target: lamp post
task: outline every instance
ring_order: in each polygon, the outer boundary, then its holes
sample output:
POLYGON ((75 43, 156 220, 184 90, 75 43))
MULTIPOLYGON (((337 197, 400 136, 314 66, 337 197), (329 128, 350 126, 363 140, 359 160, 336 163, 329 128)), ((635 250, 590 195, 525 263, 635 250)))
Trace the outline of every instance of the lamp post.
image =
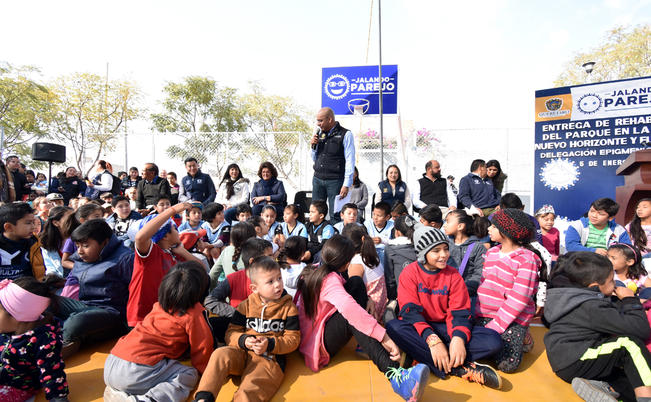
POLYGON ((588 61, 582 65, 586 73, 587 77, 587 82, 585 83, 589 83, 590 81, 591 74, 593 70, 596 63, 593 61, 588 61))

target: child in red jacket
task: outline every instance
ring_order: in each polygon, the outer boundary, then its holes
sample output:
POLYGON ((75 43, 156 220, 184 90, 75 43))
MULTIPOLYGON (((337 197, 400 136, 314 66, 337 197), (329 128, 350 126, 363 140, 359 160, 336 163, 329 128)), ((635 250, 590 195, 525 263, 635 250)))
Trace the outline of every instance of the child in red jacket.
POLYGON ((213 349, 213 337, 207 319, 207 315, 201 303, 208 291, 210 280, 204 267, 198 262, 191 261, 178 264, 165 275, 158 290, 158 301, 148 315, 130 333, 119 339, 105 362, 104 379, 107 386, 104 393, 104 400, 127 400, 131 396, 142 396, 148 400, 164 401, 168 400, 179 401, 186 400, 190 392, 194 388, 201 373, 205 370, 213 349), (186 366, 177 361, 184 353, 190 346, 192 367, 186 366))
POLYGON ((501 350, 502 344, 499 334, 494 330, 478 327, 473 328, 470 318, 470 300, 466 286, 458 271, 446 264, 449 258, 449 247, 447 237, 440 229, 419 225, 414 234, 414 245, 419 259, 405 267, 400 276, 398 290, 399 318, 387 322, 387 333, 408 356, 427 365, 432 373, 444 379, 448 373, 498 390, 501 386, 501 378, 493 368, 472 361, 495 355, 501 350))

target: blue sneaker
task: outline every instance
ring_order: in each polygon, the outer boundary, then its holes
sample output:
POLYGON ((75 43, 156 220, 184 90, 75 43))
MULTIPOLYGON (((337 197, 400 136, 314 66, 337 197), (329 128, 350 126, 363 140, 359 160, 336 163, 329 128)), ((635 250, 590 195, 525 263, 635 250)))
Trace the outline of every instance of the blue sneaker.
POLYGON ((418 364, 410 369, 398 368, 389 368, 385 375, 389 380, 395 393, 399 395, 407 401, 414 402, 418 400, 424 391, 429 375, 429 368, 424 364, 418 364))

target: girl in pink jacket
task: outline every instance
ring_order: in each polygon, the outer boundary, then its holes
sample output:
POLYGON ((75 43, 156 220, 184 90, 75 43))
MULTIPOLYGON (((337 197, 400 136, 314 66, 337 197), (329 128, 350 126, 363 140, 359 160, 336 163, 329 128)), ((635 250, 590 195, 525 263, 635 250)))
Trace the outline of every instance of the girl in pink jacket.
POLYGON ((355 275, 346 281, 341 274, 346 271, 355 253, 353 244, 348 238, 336 234, 324 244, 321 253, 321 263, 318 267, 306 268, 298 284, 298 292, 296 297, 301 331, 301 343, 299 349, 305 358, 306 365, 315 372, 329 363, 330 359, 344 347, 353 335, 364 352, 368 354, 380 371, 386 373, 395 392, 406 400, 415 401, 421 396, 426 386, 429 370, 425 365, 419 364, 409 369, 399 368, 400 351, 386 333, 385 329, 365 310, 368 299, 366 288, 361 277, 355 275))

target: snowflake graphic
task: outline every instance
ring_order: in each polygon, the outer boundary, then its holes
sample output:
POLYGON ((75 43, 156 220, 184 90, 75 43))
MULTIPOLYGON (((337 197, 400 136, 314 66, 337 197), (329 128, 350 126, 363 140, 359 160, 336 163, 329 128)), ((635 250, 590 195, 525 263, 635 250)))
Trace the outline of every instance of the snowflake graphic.
POLYGON ((574 162, 567 159, 559 159, 561 158, 548 161, 541 169, 540 174, 541 180, 545 185, 551 189, 560 191, 565 190, 575 185, 578 180, 580 173, 578 168, 574 162))

